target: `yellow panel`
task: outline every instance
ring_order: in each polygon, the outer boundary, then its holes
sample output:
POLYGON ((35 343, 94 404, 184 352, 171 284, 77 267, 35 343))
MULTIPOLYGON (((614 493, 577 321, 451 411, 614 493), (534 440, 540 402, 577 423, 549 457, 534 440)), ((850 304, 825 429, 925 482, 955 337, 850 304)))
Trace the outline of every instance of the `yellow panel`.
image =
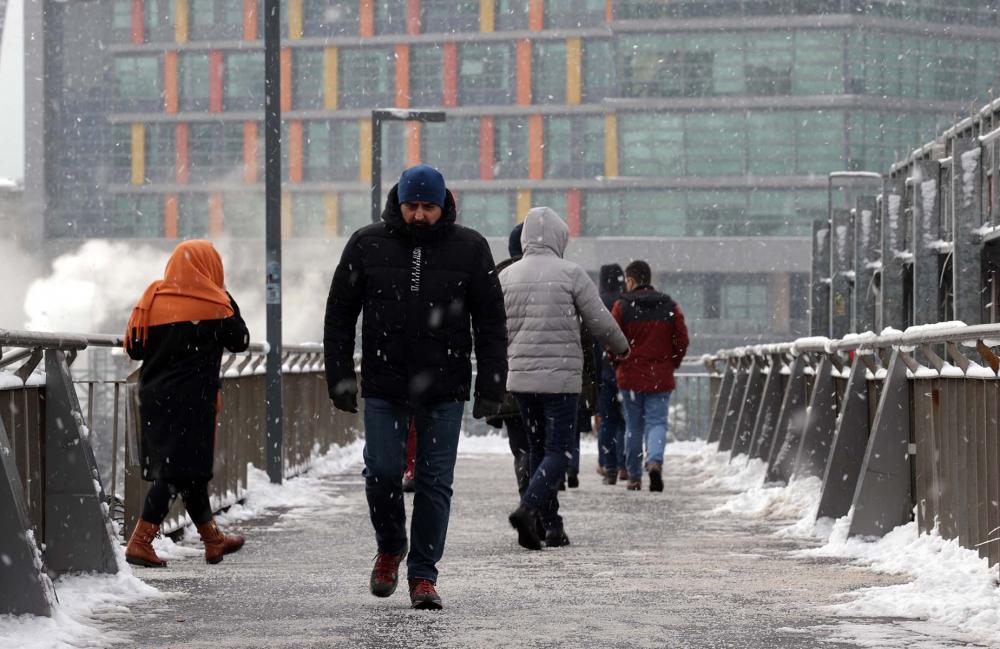
POLYGON ((525 189, 517 190, 516 204, 517 216, 517 223, 523 223, 527 213, 531 208, 531 201, 532 197, 531 190, 525 189))
POLYGON ((289 38, 294 41, 302 38, 302 0, 288 0, 289 6, 288 16, 289 26, 289 38))
POLYGON ((288 192, 283 192, 281 196, 281 226, 282 238, 290 238, 292 235, 292 219, 291 196, 288 192))
POLYGON ((326 47, 324 51, 324 105, 325 109, 330 111, 337 110, 339 105, 338 88, 338 49, 335 47, 326 47))
POLYGON ((480 0, 480 31, 484 33, 490 33, 495 31, 495 0, 480 0))
POLYGON ((145 176, 145 128, 144 123, 133 123, 131 126, 131 181, 133 185, 140 185, 144 184, 145 176))
POLYGON ((606 121, 605 144, 605 176, 609 178, 616 178, 619 174, 618 145, 617 115, 613 114, 606 114, 606 121))
POLYGON ((331 192, 324 193, 324 211, 325 235, 330 238, 338 236, 339 206, 339 198, 337 193, 331 192))
POLYGON ((189 17, 188 0, 175 0, 175 41, 178 43, 184 43, 188 42, 188 25, 189 17))
POLYGON ((361 118, 359 122, 359 181, 365 183, 371 183, 372 179, 372 156, 371 152, 372 142, 372 129, 371 120, 367 118, 361 118))
POLYGON ((566 80, 566 84, 567 104, 575 105, 581 103, 582 91, 582 46, 580 38, 569 38, 566 42, 567 61, 566 80))

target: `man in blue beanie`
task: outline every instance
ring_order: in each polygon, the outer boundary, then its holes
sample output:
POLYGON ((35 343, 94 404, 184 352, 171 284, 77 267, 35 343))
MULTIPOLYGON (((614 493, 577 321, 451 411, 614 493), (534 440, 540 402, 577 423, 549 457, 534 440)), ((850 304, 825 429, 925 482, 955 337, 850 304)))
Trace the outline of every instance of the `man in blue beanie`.
POLYGON ((379 552, 369 581, 372 595, 388 598, 396 590, 399 565, 406 557, 411 606, 422 610, 443 608, 436 590, 438 560, 442 559, 449 519, 461 418, 471 389, 471 356, 474 350, 478 367, 473 415, 478 419, 498 412, 506 383, 506 319, 503 296, 488 243, 478 232, 456 224, 456 204, 440 172, 423 164, 404 170, 398 184, 389 191, 381 222, 360 228, 347 243, 333 279, 326 310, 324 346, 329 394, 338 410, 358 412, 354 352, 357 317, 363 310, 361 384, 364 406, 366 493, 379 552), (415 491, 409 541, 407 535, 402 483, 406 462, 406 438, 413 418, 417 434, 415 491))

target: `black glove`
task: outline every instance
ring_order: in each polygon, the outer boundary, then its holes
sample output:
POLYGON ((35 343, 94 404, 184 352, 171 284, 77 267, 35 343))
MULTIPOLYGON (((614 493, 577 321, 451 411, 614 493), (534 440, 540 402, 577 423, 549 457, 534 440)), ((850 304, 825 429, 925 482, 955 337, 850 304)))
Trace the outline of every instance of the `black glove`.
POLYGON ((501 408, 501 402, 481 397, 477 397, 474 402, 473 413, 473 418, 476 419, 493 416, 499 413, 501 408))
POLYGON ((330 391, 330 396, 335 407, 339 410, 350 413, 358 413, 357 398, 357 386, 353 381, 345 380, 339 383, 334 389, 330 391))

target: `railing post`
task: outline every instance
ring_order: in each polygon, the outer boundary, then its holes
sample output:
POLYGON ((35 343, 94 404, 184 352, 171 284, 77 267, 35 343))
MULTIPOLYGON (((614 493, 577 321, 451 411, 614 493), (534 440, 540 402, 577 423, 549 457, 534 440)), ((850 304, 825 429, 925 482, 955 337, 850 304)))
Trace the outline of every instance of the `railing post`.
POLYGON ((756 458, 765 458, 769 457, 775 436, 776 427, 784 394, 781 355, 772 353, 771 361, 762 399, 749 449, 748 460, 756 458))
POLYGON ((982 200, 982 175, 980 168, 982 147, 976 138, 956 138, 952 143, 952 190, 953 242, 952 273, 955 319, 973 325, 982 324, 984 310, 982 252, 982 237, 974 233, 983 225, 980 211, 982 200))
POLYGON ((798 355, 792 360, 788 382, 785 391, 775 433, 775 437, 768 460, 768 468, 765 479, 765 483, 787 483, 793 472, 793 464, 804 426, 809 395, 805 371, 807 362, 803 355, 798 355))
POLYGON ((794 461, 792 475, 802 477, 821 476, 825 469, 836 426, 837 410, 837 392, 833 376, 834 364, 829 355, 824 355, 817 367, 804 428, 794 461))
POLYGON ((722 452, 730 451, 734 442, 740 414, 746 393, 746 389, 750 372, 747 368, 743 368, 744 358, 740 356, 734 369, 734 381, 723 423, 718 449, 722 452))
POLYGON ((878 229, 878 211, 875 197, 865 196, 858 198, 856 204, 856 215, 854 227, 854 266, 855 272, 854 295, 854 317, 851 331, 858 333, 873 330, 875 326, 875 293, 873 283, 879 251, 878 240, 876 236, 878 229))
POLYGON ((885 178, 883 182, 883 191, 881 231, 881 279, 880 284, 881 322, 876 324, 879 331, 889 327, 905 329, 908 315, 904 312, 905 294, 904 282, 906 258, 903 205, 905 194, 905 180, 900 178, 885 178))
POLYGON ((721 437, 735 380, 735 369, 732 363, 727 362, 722 377, 718 380, 719 386, 718 391, 714 397, 714 406, 712 410, 711 420, 707 442, 711 444, 717 444, 721 437))
POLYGON ((829 274, 830 278, 829 337, 840 338, 851 332, 851 298, 852 282, 851 278, 853 250, 851 219, 850 210, 834 209, 831 213, 831 228, 830 232, 831 244, 829 274))
POLYGON ((766 379, 761 369, 765 359, 754 356, 751 360, 751 365, 743 399, 740 405, 740 412, 736 427, 736 434, 732 445, 731 460, 739 455, 748 453, 752 439, 754 428, 761 403, 766 379))
POLYGON ((912 296, 913 304, 913 325, 932 324, 941 321, 938 260, 939 252, 935 245, 940 240, 939 221, 940 199, 940 165, 937 161, 921 160, 914 165, 914 195, 911 225, 912 230, 913 276, 912 296))
POLYGON ((830 279, 828 275, 830 267, 830 224, 828 220, 817 220, 813 222, 811 239, 812 253, 810 321, 810 336, 829 336, 830 306, 830 279))

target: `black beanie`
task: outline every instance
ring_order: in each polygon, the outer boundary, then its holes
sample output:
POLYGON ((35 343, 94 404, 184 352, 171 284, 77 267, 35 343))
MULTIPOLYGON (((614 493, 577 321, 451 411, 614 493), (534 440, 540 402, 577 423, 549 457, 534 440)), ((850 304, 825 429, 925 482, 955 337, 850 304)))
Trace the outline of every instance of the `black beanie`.
POLYGON ((521 242, 520 240, 523 228, 523 222, 517 225, 510 233, 508 244, 508 250, 511 258, 522 256, 523 252, 521 242))

